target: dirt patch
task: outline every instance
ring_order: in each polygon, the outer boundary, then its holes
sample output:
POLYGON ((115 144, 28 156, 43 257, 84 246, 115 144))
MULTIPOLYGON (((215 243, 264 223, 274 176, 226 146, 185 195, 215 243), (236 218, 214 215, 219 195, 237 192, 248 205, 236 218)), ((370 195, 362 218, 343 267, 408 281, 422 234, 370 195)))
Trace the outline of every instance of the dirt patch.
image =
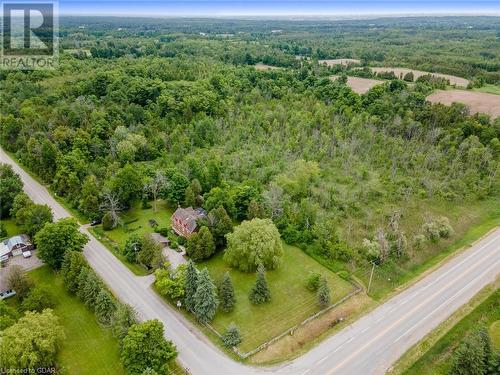
MULTIPOLYGON (((372 88, 377 85, 382 84, 385 82, 380 80, 362 78, 358 77, 348 77, 347 84, 353 91, 359 94, 363 94, 367 92, 372 88)), ((330 79, 334 81, 339 77, 337 76, 331 76, 330 79)))
POLYGON ((440 103, 446 105, 450 105, 456 102, 465 104, 469 109, 472 114, 480 112, 488 114, 493 118, 500 117, 500 95, 478 92, 459 90, 440 90, 433 93, 427 97, 427 100, 433 103, 440 103))
POLYGON ((374 67, 376 68, 371 68, 373 72, 377 73, 384 72, 393 72, 397 78, 403 78, 408 72, 413 72, 415 80, 421 76, 430 74, 433 76, 448 79, 452 85, 455 85, 459 87, 467 87, 469 83, 469 80, 460 77, 444 74, 427 72, 418 70, 403 68, 379 67, 374 67))
POLYGON ((254 67, 258 70, 278 70, 283 69, 280 67, 272 66, 261 63, 256 63, 254 67))
POLYGON ((356 313, 363 310, 372 300, 363 292, 350 298, 349 300, 307 324, 299 328, 291 335, 285 336, 280 340, 250 358, 250 362, 256 364, 260 364, 283 360, 299 353, 305 346, 329 331, 334 329, 338 326, 341 326, 337 323, 341 317, 344 321, 356 313))
POLYGON ((318 60, 318 63, 321 65, 331 66, 340 65, 359 64, 360 64, 360 60, 356 59, 349 59, 345 58, 347 59, 332 59, 318 60))

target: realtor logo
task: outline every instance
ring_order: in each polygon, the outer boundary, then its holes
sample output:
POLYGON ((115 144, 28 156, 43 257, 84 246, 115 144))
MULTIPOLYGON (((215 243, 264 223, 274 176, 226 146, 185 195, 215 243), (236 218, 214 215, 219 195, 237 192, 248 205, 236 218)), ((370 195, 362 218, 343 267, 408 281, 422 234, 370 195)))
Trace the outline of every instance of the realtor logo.
POLYGON ((14 70, 56 69, 57 65, 58 51, 58 25, 57 2, 49 0, 41 1, 28 1, 2 0, 1 15, 2 20, 1 35, 0 68, 14 70))

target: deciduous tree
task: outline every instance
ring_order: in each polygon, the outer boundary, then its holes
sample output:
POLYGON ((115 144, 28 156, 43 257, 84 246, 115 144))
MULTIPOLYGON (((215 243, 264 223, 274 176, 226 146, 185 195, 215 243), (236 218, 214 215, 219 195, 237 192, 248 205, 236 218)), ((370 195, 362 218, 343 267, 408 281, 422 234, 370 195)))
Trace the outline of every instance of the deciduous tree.
POLYGON ((37 246, 38 256, 47 264, 52 268, 57 270, 61 267, 64 255, 67 251, 82 251, 84 246, 89 240, 87 236, 79 231, 78 223, 74 219, 66 218, 54 223, 48 223, 39 231, 35 237, 35 242, 37 246))
POLYGON ((56 355, 60 345, 65 336, 57 318, 50 309, 46 309, 42 313, 28 312, 16 323, 5 330, 0 341, 0 361, 3 369, 42 368, 48 368, 55 364, 56 355))
POLYGON ((165 340, 163 325, 159 320, 150 320, 141 323, 132 325, 128 331, 122 342, 121 359, 128 374, 135 375, 140 375, 148 368, 153 370, 161 374, 167 374, 167 364, 176 357, 177 353, 175 346, 169 341, 165 340))
POLYGON ((276 269, 281 263, 283 252, 283 248, 279 232, 270 219, 254 219, 250 221, 246 221, 234 228, 234 232, 227 234, 228 247, 224 254, 224 260, 234 267, 245 272, 253 272, 260 263, 267 269, 276 269))

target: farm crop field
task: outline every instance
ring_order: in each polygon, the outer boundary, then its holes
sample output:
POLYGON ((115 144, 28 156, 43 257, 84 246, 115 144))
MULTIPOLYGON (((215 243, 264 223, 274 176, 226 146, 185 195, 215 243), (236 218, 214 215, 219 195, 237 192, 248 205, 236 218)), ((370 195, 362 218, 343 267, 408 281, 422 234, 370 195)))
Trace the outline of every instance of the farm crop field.
POLYGON ((433 103, 438 103, 446 105, 450 105, 454 103, 462 103, 469 109, 471 114, 481 113, 485 113, 489 115, 493 118, 497 118, 500 117, 500 95, 490 93, 459 90, 440 90, 433 93, 427 97, 427 100, 433 103))
POLYGON ((393 72, 397 78, 403 79, 406 74, 411 73, 413 74, 415 80, 421 77, 429 74, 433 76, 443 78, 449 80, 450 84, 456 86, 465 88, 469 85, 470 81, 464 78, 451 75, 422 71, 413 69, 403 68, 381 67, 370 67, 371 70, 376 73, 393 72))
MULTIPOLYGON (((354 92, 358 94, 364 94, 368 92, 372 88, 385 82, 381 80, 356 77, 349 76, 347 79, 347 84, 352 90, 354 92)), ((338 80, 338 76, 329 77, 334 81, 338 80)))

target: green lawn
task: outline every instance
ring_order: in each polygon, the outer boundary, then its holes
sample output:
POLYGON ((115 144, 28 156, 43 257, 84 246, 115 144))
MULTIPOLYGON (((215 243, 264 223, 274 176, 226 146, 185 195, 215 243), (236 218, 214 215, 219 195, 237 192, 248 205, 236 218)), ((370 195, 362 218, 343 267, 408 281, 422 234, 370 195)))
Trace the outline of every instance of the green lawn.
POLYGON ((36 283, 50 286, 57 300, 57 305, 54 310, 64 328, 66 337, 58 355, 58 362, 66 374, 78 375, 113 374, 123 374, 124 372, 120 362, 118 341, 109 330, 101 328, 96 321, 94 314, 81 302, 75 297, 67 293, 64 288, 62 278, 49 269, 47 265, 29 273, 36 283))
POLYGON ((156 220, 160 227, 170 227, 173 210, 162 200, 157 201, 157 210, 155 213, 152 208, 142 209, 140 202, 136 203, 127 211, 121 215, 122 220, 122 224, 113 230, 104 232, 105 235, 121 247, 124 245, 127 237, 134 233, 141 235, 154 232, 154 230, 150 225, 148 220, 152 219, 156 220))
POLYGON ((496 348, 500 350, 500 320, 498 320, 493 323, 490 326, 489 330, 493 344, 496 348))
POLYGON ((21 227, 17 225, 13 219, 9 218, 7 219, 2 219, 1 221, 4 225, 7 232, 7 236, 4 237, 11 237, 15 235, 23 233, 23 231, 21 227))
POLYGON ((256 279, 256 273, 243 273, 230 268, 222 259, 222 252, 206 262, 199 264, 199 268, 207 267, 212 277, 217 283, 221 280, 224 273, 229 270, 234 284, 237 300, 235 311, 228 313, 218 312, 212 324, 212 326, 222 334, 231 322, 235 322, 239 328, 244 341, 239 345, 240 350, 245 352, 253 349, 320 310, 316 300, 316 295, 306 289, 306 283, 309 272, 314 271, 320 272, 326 276, 332 293, 332 302, 336 302, 354 289, 352 285, 318 263, 299 249, 285 244, 284 247, 285 253, 282 266, 276 270, 267 272, 267 279, 271 290, 272 298, 270 303, 258 306, 252 305, 247 297, 256 279))
POLYGON ((467 334, 478 328, 481 324, 485 324, 493 333, 492 337, 497 346, 498 344, 499 326, 498 321, 500 318, 500 289, 497 289, 485 300, 470 313, 462 319, 447 333, 440 339, 415 362, 404 374, 407 375, 431 375, 448 374, 449 369, 451 362, 452 354, 467 334))
POLYGON ((170 227, 173 210, 162 200, 157 201, 157 210, 155 213, 153 208, 143 209, 140 202, 135 203, 128 211, 121 214, 122 223, 116 228, 110 231, 104 231, 101 224, 91 228, 91 231, 96 237, 100 241, 123 263, 135 274, 141 276, 148 274, 148 271, 140 265, 128 262, 121 253, 127 239, 131 234, 135 233, 141 235, 154 232, 154 230, 149 223, 150 218, 156 220, 160 228, 165 227, 170 227))
POLYGON ((480 88, 474 88, 473 91, 483 92, 488 93, 496 94, 500 95, 500 86, 488 84, 480 88))

